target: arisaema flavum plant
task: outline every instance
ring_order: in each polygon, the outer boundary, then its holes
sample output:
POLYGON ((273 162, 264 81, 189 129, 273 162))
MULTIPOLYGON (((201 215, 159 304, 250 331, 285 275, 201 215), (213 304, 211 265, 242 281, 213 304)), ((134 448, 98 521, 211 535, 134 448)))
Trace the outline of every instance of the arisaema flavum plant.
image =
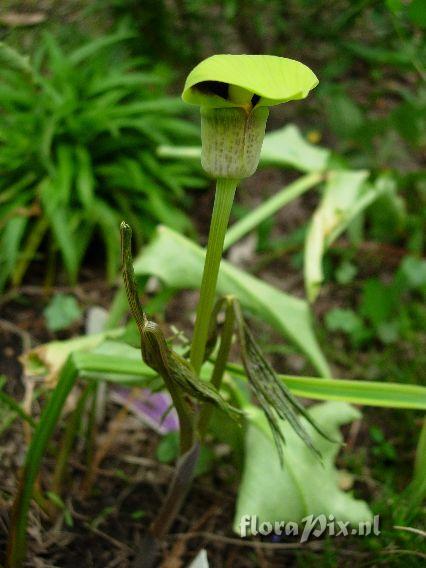
POLYGON ((305 97, 318 83, 316 76, 308 67, 294 60, 262 55, 216 55, 205 60, 192 70, 186 81, 182 97, 187 103, 199 105, 201 113, 202 167, 216 182, 216 190, 193 336, 188 361, 167 345, 165 337, 157 324, 148 320, 139 300, 134 279, 131 254, 131 229, 125 222, 121 224, 123 272, 128 301, 140 333, 143 361, 161 376, 171 395, 180 420, 181 454, 174 481, 159 516, 152 524, 143 555, 154 555, 158 541, 164 536, 188 491, 194 473, 199 446, 207 429, 212 405, 218 406, 237 420, 241 418, 238 410, 223 399, 219 392, 235 330, 245 371, 251 388, 268 421, 281 462, 285 459, 283 447, 284 441, 279 419, 285 419, 312 450, 317 452, 299 418, 299 414, 304 416, 316 429, 320 431, 304 408, 277 377, 274 371, 263 355, 245 321, 237 298, 230 296, 219 299, 215 306, 216 289, 225 235, 237 186, 241 180, 251 176, 257 169, 270 106, 305 97), (209 383, 200 379, 201 368, 218 342, 219 346, 209 383), (223 309, 225 313, 225 321, 220 334, 217 330, 216 318, 223 309))
MULTIPOLYGON (((216 286, 224 236, 237 183, 256 169, 269 106, 305 96, 317 81, 312 72, 299 62, 260 56, 216 56, 200 64, 188 77, 183 99, 201 106, 204 167, 218 182, 206 258, 203 249, 171 228, 162 227, 133 265, 131 254, 131 231, 126 222, 121 225, 124 285, 118 296, 125 299, 124 287, 140 333, 143 361, 133 343, 133 326, 118 328, 118 319, 98 333, 39 346, 25 354, 27 376, 39 375, 54 388, 36 421, 16 406, 15 410, 33 431, 19 479, 9 526, 7 568, 21 567, 25 561, 28 518, 33 500, 55 522, 57 517, 49 514, 53 505, 57 515, 64 511, 66 468, 82 422, 85 441, 84 495, 88 495, 100 466, 90 449, 96 445, 93 424, 98 400, 96 396, 98 382, 131 387, 131 396, 141 388, 168 388, 180 419, 181 457, 162 509, 150 526, 135 567, 153 566, 158 543, 172 524, 189 489, 202 443, 208 443, 207 432, 215 437, 219 428, 227 444, 240 424, 244 426, 244 464, 237 497, 236 520, 248 512, 258 515, 267 510, 268 521, 273 520, 266 495, 282 505, 274 517, 298 522, 320 500, 321 507, 334 514, 337 500, 346 520, 366 519, 367 507, 342 498, 337 473, 331 466, 339 445, 328 443, 314 426, 312 415, 333 439, 339 434, 338 426, 360 416, 350 405, 338 406, 339 402, 393 408, 426 409, 426 388, 419 385, 281 375, 277 377, 256 343, 254 332, 247 326, 240 305, 284 333, 308 354, 323 377, 329 377, 328 368, 310 335, 307 307, 301 302, 227 263, 223 263, 217 288, 226 296, 216 299, 216 286), (176 352, 157 324, 150 321, 140 300, 132 270, 141 279, 153 274, 172 290, 195 287, 203 280, 192 347, 176 352), (287 390, 309 399, 333 401, 325 408, 305 410, 287 390), (59 446, 52 475, 40 475, 43 458, 59 446), (62 433, 53 442, 52 437, 68 399, 68 417, 62 433), (229 360, 231 345, 238 344, 243 366, 229 360), (252 403, 246 384, 250 385, 259 407, 252 403), (200 277, 205 259, 204 278, 200 277)), ((424 437, 422 433, 412 490, 413 502, 420 501, 424 492, 424 465, 420 457, 424 454, 424 437)), ((255 222, 250 215, 227 232, 225 249, 259 222, 259 211, 255 222)), ((358 180, 352 192, 352 200, 365 173, 329 175, 330 182, 347 191, 346 178, 358 180)), ((315 172, 297 188, 305 190, 323 179, 324 155, 320 167, 315 159, 315 172)), ((292 155, 309 153, 305 143, 296 151, 298 137, 287 128, 287 145, 292 155)), ((260 218, 284 205, 280 197, 280 205, 265 202, 260 218)), ((274 134, 272 146, 276 155, 283 151, 274 134)), ((242 435, 233 446, 237 454, 242 446, 242 435)), ((13 403, 0 394, 0 399, 13 408, 13 403)), ((117 418, 127 411, 127 405, 117 413, 117 418)), ((126 219, 136 229, 132 215, 126 219)))

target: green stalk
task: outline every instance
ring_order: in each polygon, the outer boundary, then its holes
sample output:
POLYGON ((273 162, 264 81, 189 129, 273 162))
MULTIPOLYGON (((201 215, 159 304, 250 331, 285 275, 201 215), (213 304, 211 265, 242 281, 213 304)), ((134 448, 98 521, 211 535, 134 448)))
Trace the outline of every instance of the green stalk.
POLYGON ((191 363, 197 375, 203 363, 210 320, 215 300, 216 288, 225 235, 229 219, 238 180, 218 178, 217 182, 215 199, 210 228, 203 274, 200 292, 200 299, 198 304, 193 338, 191 348, 191 363))
MULTIPOLYGON (((225 319, 221 336, 220 345, 215 362, 211 378, 211 383, 219 392, 228 361, 229 354, 231 346, 235 323, 235 316, 232 303, 228 302, 226 308, 225 319)), ((213 408, 211 404, 206 403, 201 407, 198 423, 198 429, 201 440, 203 439, 206 433, 213 408)))

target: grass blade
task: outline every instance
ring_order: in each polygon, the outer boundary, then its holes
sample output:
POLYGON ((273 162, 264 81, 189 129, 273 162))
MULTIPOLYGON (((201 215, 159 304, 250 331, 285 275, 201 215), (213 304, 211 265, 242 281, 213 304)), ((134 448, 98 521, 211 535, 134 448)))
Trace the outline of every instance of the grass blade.
POLYGON ((7 556, 7 568, 20 568, 24 563, 26 551, 26 536, 27 520, 35 482, 37 478, 44 453, 50 438, 53 433, 58 420, 68 395, 74 385, 77 378, 77 371, 71 356, 63 368, 57 386, 53 392, 41 416, 28 449, 24 467, 21 473, 19 485, 13 508, 9 533, 7 556))
POLYGON ((27 422, 34 428, 36 424, 33 418, 25 412, 19 403, 18 403, 11 397, 2 391, 0 389, 0 402, 4 403, 7 406, 22 419, 27 422))

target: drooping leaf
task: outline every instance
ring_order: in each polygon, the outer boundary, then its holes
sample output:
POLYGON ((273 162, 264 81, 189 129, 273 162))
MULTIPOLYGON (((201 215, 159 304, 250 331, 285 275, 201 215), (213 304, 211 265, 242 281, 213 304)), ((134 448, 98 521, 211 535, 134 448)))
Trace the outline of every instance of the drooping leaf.
MULTIPOLYGON (((330 376, 328 366, 314 335, 309 307, 306 302, 280 291, 252 276, 232 266, 227 261, 222 261, 218 282, 218 294, 234 294, 244 307, 271 325, 278 331, 293 341, 311 361, 321 375, 330 376)), ((152 242, 135 261, 134 267, 136 275, 155 275, 169 286, 177 289, 196 288, 200 285, 205 253, 203 249, 188 239, 166 227, 160 227, 152 242)))
POLYGON ((387 178, 381 178, 373 185, 366 183, 368 171, 354 171, 343 170, 330 172, 327 181, 323 197, 312 219, 305 243, 304 268, 305 285, 308 298, 311 302, 317 297, 323 280, 322 259, 326 250, 334 241, 348 226, 355 217, 385 191, 387 184, 387 178))
POLYGON ((328 437, 311 418, 305 409, 293 395, 284 383, 280 380, 260 349, 245 321, 238 301, 234 300, 233 306, 243 365, 252 390, 258 401, 268 422, 271 431, 281 464, 283 463, 283 447, 285 440, 281 427, 281 422, 285 420, 310 449, 321 458, 321 454, 314 445, 309 435, 303 426, 299 418, 299 413, 323 436, 328 437))
MULTIPOLYGON (((246 436, 246 455, 242 481, 240 485, 234 522, 234 531, 239 532, 240 519, 246 515, 257 516, 260 523, 267 521, 301 522, 306 516, 333 515, 335 520, 357 524, 361 521, 370 521, 373 515, 365 502, 357 500, 339 488, 339 473, 334 463, 340 445, 330 443, 321 436, 305 421, 304 426, 312 437, 313 442, 322 454, 324 464, 320 463, 287 423, 283 423, 282 428, 287 441, 284 451, 284 467, 281 468, 277 455, 273 450, 273 444, 266 421, 257 408, 251 406, 251 410, 245 409, 251 417, 246 436)), ((360 412, 346 403, 328 402, 310 407, 309 412, 312 418, 334 439, 343 440, 339 427, 360 418, 360 412)))
POLYGON ((270 106, 293 100, 305 98, 311 90, 318 84, 318 80, 313 72, 305 65, 297 61, 276 56, 260 55, 235 55, 225 54, 211 56, 203 61, 194 68, 188 76, 184 88, 182 98, 187 103, 219 108, 220 107, 241 106, 228 95, 233 86, 246 91, 252 96, 257 95, 261 99, 257 102, 257 106, 270 106))

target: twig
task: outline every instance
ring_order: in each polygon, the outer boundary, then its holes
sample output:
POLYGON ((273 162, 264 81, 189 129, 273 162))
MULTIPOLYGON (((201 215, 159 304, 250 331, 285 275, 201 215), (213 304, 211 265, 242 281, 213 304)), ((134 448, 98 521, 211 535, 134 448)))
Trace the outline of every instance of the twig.
POLYGON ((393 526, 394 529, 400 530, 413 533, 421 536, 426 538, 426 532, 420 529, 414 528, 415 527, 397 526, 393 526))
POLYGON ((229 544, 243 547, 254 548, 261 548, 269 550, 286 550, 302 548, 308 548, 314 550, 319 550, 323 546, 321 541, 317 541, 305 543, 270 543, 259 541, 253 541, 233 538, 202 531, 200 532, 170 534, 167 538, 180 538, 184 537, 188 539, 197 538, 203 538, 207 540, 220 542, 225 544, 229 544))

